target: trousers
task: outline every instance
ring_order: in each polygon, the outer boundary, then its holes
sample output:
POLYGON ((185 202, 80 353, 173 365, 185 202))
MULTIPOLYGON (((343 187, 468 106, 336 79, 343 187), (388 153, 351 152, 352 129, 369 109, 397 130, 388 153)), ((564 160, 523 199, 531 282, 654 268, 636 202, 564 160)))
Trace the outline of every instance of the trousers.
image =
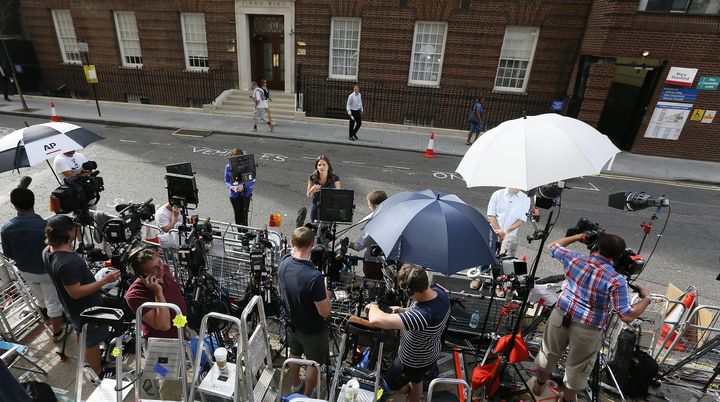
POLYGON ((357 136, 357 132, 358 132, 362 124, 362 112, 359 110, 351 110, 352 119, 349 120, 349 137, 353 137, 357 136))
POLYGON ((230 200, 233 210, 234 214, 234 218, 235 224, 244 226, 248 226, 249 211, 250 203, 252 196, 244 197, 240 196, 233 198, 231 196, 230 200))

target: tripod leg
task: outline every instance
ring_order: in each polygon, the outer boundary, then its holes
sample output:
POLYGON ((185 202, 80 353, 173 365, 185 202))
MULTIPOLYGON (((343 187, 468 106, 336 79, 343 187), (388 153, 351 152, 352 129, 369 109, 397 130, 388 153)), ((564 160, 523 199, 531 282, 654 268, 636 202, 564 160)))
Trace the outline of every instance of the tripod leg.
POLYGON ((605 359, 603 353, 598 353, 598 362, 595 363, 600 363, 604 365, 602 369, 606 369, 613 382, 613 384, 617 391, 620 397, 623 402, 626 400, 613 372, 611 368, 605 359))

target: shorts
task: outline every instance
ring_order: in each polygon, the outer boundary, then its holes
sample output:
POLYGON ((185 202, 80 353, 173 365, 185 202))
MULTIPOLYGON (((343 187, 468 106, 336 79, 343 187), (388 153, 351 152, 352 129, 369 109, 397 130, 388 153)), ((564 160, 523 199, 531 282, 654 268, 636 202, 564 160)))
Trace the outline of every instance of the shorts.
POLYGON ((287 335, 290 354, 297 356, 301 356, 305 355, 305 358, 316 362, 321 365, 328 363, 329 357, 329 342, 328 329, 324 328, 319 334, 304 334, 298 331, 288 331, 287 335))
MULTIPOLYGON (((91 348, 97 346, 101 343, 109 339, 112 333, 110 327, 104 326, 97 326, 88 324, 87 328, 86 345, 87 348, 91 348)), ((80 336, 81 330, 80 321, 79 317, 72 317, 71 321, 77 335, 80 336)))
POLYGON ((471 123, 470 126, 470 132, 475 133, 485 132, 485 126, 483 123, 479 123, 475 124, 471 123))
POLYGON ((395 392, 399 390, 409 383, 422 383, 425 377, 433 368, 436 364, 433 364, 420 368, 407 367, 401 363, 399 356, 397 355, 392 364, 383 377, 383 379, 391 392, 395 392))
POLYGON ((48 316, 52 318, 57 317, 62 317, 63 313, 62 305, 56 289, 49 274, 46 273, 40 274, 24 272, 20 272, 20 274, 27 283, 33 296, 35 297, 38 307, 46 309, 48 316))

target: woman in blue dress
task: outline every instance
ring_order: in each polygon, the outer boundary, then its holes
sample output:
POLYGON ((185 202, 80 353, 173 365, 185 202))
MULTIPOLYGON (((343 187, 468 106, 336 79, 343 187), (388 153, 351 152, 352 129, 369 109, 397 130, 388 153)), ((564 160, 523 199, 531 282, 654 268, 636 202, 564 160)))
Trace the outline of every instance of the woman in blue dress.
POLYGON ((320 155, 316 158, 314 171, 308 178, 306 195, 308 198, 312 198, 312 203, 310 216, 311 222, 318 220, 318 206, 320 199, 320 192, 322 188, 330 188, 341 189, 340 177, 334 174, 329 158, 324 155, 320 155))

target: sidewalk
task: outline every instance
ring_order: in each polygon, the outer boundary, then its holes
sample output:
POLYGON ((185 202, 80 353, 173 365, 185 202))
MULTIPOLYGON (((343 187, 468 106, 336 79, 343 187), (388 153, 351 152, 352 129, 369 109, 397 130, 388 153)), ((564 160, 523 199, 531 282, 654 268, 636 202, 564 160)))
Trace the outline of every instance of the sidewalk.
MULTIPOLYGON (((34 96, 26 96, 27 105, 32 111, 28 113, 22 112, 19 97, 14 95, 12 103, 0 102, 0 114, 43 117, 50 117, 50 101, 55 100, 56 112, 65 121, 88 122, 118 125, 170 129, 201 129, 212 130, 217 133, 258 136, 315 142, 324 142, 390 149, 424 152, 427 146, 429 137, 426 128, 410 129, 403 126, 396 129, 364 128, 360 129, 358 142, 350 142, 347 137, 347 124, 343 121, 328 119, 308 119, 311 121, 279 120, 274 133, 270 133, 266 125, 259 127, 259 133, 251 133, 252 121, 247 117, 207 113, 198 109, 110 102, 100 101, 102 117, 98 116, 94 101, 34 96)), ((664 180, 675 180, 702 183, 720 184, 720 163, 641 155, 624 152, 617 155, 610 171, 604 170, 605 174, 664 180)), ((456 135, 435 135, 435 152, 442 155, 462 156, 469 147, 463 134, 456 135)))

